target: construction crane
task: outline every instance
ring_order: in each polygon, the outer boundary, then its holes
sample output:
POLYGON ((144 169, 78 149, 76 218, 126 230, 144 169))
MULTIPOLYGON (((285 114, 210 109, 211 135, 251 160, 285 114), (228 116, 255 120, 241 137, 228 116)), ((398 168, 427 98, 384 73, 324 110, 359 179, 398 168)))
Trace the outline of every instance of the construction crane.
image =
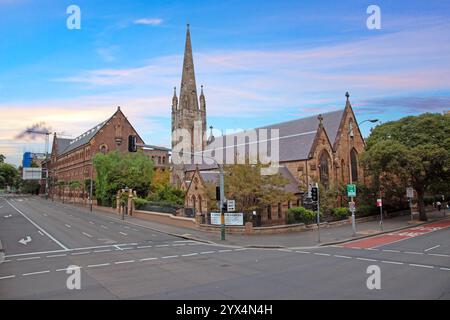
MULTIPOLYGON (((47 160, 48 156, 49 140, 49 138, 50 134, 51 136, 51 132, 47 130, 38 130, 28 129, 24 132, 27 134, 32 134, 45 135, 45 157, 47 160)), ((57 134, 59 136, 69 136, 62 134, 64 133, 54 133, 57 134)))

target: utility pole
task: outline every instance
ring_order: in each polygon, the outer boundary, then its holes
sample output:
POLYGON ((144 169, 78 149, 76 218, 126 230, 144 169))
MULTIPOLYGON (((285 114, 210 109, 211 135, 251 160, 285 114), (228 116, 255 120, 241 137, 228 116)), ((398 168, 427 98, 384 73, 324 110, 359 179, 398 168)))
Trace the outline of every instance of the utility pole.
POLYGON ((224 177, 223 166, 222 166, 219 164, 218 163, 220 174, 220 178, 219 176, 220 183, 220 187, 219 185, 220 191, 220 206, 221 226, 221 239, 222 241, 225 240, 225 214, 223 211, 224 201, 225 197, 224 192, 224 177))
POLYGON ((317 217, 318 235, 318 243, 320 243, 321 242, 320 237, 320 194, 319 187, 318 183, 316 183, 317 193, 317 217))

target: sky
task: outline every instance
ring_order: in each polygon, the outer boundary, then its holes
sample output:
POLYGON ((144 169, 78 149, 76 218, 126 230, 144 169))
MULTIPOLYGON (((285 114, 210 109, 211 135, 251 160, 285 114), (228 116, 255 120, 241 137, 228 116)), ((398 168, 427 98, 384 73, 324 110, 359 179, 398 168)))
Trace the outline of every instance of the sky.
MULTIPOLYGON (((379 119, 381 123, 426 112, 442 112, 450 109, 450 2, 437 0, 364 1, 360 0, 322 1, 261 1, 257 0, 201 1, 38 0, 0 0, 0 154, 5 154, 7 162, 19 165, 24 151, 45 152, 44 139, 17 138, 18 133, 38 122, 64 137, 74 138, 110 117, 119 106, 147 144, 170 146, 170 122, 173 87, 179 91, 186 31, 186 24, 190 23, 197 86, 204 85, 207 107, 208 124, 220 131, 252 128, 344 108, 347 90, 359 123, 367 119, 379 119), (80 29, 67 29, 67 7, 77 5, 81 10, 80 29), (373 12, 366 12, 370 4, 380 7, 381 29, 369 29, 366 22, 373 12)), ((367 137, 373 124, 366 122, 360 128, 367 137)))

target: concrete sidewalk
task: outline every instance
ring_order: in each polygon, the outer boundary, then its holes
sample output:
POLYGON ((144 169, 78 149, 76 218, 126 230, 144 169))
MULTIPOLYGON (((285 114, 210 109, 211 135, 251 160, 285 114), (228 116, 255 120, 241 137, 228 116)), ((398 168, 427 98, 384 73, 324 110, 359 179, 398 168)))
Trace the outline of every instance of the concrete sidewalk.
MULTIPOLYGON (((298 248, 313 247, 321 245, 326 245, 353 240, 360 238, 377 235, 383 232, 389 232, 400 229, 415 226, 424 223, 417 221, 411 222, 410 215, 405 215, 383 219, 383 231, 380 230, 379 220, 357 223, 356 227, 357 231, 356 237, 352 237, 352 228, 351 224, 325 228, 320 229, 321 242, 318 244, 318 234, 317 230, 310 230, 298 232, 280 234, 258 235, 226 234, 226 240, 220 241, 220 232, 209 232, 200 230, 169 225, 128 216, 124 219, 127 223, 140 225, 161 232, 189 239, 232 246, 279 248, 298 248)), ((427 213, 430 222, 435 220, 439 220, 444 218, 443 212, 433 211, 427 213)), ((100 210, 96 208, 93 212, 99 215, 103 215, 120 220, 120 217, 110 212, 100 210)), ((90 213, 87 208, 76 206, 80 209, 90 213)), ((447 212, 447 218, 450 218, 450 216, 447 212)))

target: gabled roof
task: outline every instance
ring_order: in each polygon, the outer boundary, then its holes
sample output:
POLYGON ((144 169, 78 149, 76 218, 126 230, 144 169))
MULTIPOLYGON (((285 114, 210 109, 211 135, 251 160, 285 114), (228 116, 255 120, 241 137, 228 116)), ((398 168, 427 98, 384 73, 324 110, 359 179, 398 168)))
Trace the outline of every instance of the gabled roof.
MULTIPOLYGON (((271 129, 279 129, 279 161, 283 162, 308 159, 318 131, 319 125, 319 120, 317 115, 308 117, 262 127, 255 129, 259 138, 261 129, 267 129, 269 134, 271 129)), ((345 109, 343 109, 322 114, 323 120, 323 126, 330 140, 331 144, 335 142, 345 109)), ((226 145, 227 138, 242 136, 246 132, 241 132, 234 134, 225 136, 217 137, 205 148, 210 150, 215 148, 219 148, 220 145, 226 145)), ((268 152, 271 152, 271 144, 268 142, 268 152)), ((237 147, 237 141, 233 144, 237 147)), ((247 145, 246 152, 248 152, 248 142, 247 145)), ((270 140, 270 135, 266 138, 270 140)), ((227 146, 227 148, 232 148, 232 146, 227 146)))
POLYGON ((59 154, 59 155, 64 154, 76 149, 77 148, 86 144, 100 131, 111 118, 109 118, 109 119, 97 125, 79 136, 77 138, 69 140, 69 143, 67 144, 65 149, 60 149, 62 150, 59 154))
POLYGON ((73 139, 57 138, 56 137, 57 149, 57 156, 61 155, 63 152, 69 145, 72 140, 73 139))

